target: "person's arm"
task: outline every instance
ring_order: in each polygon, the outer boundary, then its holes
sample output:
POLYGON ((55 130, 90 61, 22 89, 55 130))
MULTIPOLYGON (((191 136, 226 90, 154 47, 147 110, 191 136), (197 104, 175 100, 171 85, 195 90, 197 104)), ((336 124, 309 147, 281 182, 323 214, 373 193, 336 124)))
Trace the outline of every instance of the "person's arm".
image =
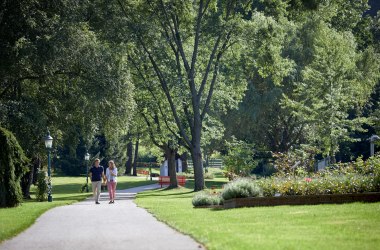
POLYGON ((110 171, 110 174, 113 176, 117 176, 117 169, 116 168, 112 171, 110 171))
MULTIPOLYGON (((102 171, 102 177, 104 182, 108 181, 107 180, 106 175, 105 176, 104 171, 102 171)), ((107 171, 107 170, 106 169, 106 171, 107 171)))

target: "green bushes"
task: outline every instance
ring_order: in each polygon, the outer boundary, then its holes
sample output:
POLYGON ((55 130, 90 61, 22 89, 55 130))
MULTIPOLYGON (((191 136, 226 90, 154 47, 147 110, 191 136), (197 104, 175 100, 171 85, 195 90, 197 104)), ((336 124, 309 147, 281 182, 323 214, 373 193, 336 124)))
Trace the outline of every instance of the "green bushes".
POLYGON ((373 177, 354 174, 349 175, 333 176, 310 178, 289 178, 285 179, 279 178, 272 178, 262 179, 258 181, 258 185, 263 189, 263 196, 273 196, 277 193, 281 195, 309 195, 332 194, 337 194, 358 193, 379 191, 375 186, 373 177))
POLYGON ((13 207, 17 205, 22 202, 22 193, 20 183, 22 175, 27 171, 26 165, 28 160, 14 135, 9 131, 5 129, 0 127, 0 143, 1 147, 0 154, 0 207, 13 207))
POLYGON ((36 196, 36 200, 39 201, 45 201, 47 198, 47 192, 48 188, 46 180, 46 172, 41 170, 40 170, 37 175, 37 183, 36 196))
MULTIPOLYGON (((363 193, 366 192, 380 192, 380 154, 363 161, 360 157, 354 162, 343 164, 338 164, 323 171, 313 173, 309 173, 302 167, 294 170, 290 168, 291 173, 285 170, 279 172, 274 176, 257 180, 246 178, 238 178, 224 186, 221 196, 222 200, 227 200, 235 198, 241 198, 263 196, 271 197, 272 196, 312 195, 335 194, 363 193)), ((218 196, 211 195, 205 191, 194 196, 193 203, 194 206, 208 205, 213 205, 217 204, 218 196)))
POLYGON ((228 154, 224 158, 224 163, 226 171, 229 173, 229 179, 231 180, 234 176, 238 176, 242 177, 249 176, 252 170, 257 166, 258 162, 254 160, 254 156, 253 145, 245 142, 237 140, 234 137, 232 142, 225 142, 228 149, 228 154))
POLYGON ((202 191, 198 193, 193 197, 192 202, 193 206, 197 207, 198 206, 203 206, 218 205, 222 204, 222 201, 220 196, 216 194, 212 194, 206 191, 202 191))
POLYGON ((279 173, 273 177, 259 180, 258 185, 262 188, 264 196, 273 196, 277 193, 283 195, 308 195, 331 194, 364 193, 363 192, 380 192, 380 155, 377 155, 370 158, 366 161, 360 158, 353 162, 341 164, 341 163, 335 165, 320 172, 307 174, 310 177, 305 177, 305 173, 300 173, 290 174, 286 172, 279 173))
POLYGON ((246 178, 243 178, 239 179, 234 180, 236 181, 231 182, 224 186, 224 189, 221 194, 223 199, 226 200, 237 198, 255 197, 259 196, 261 192, 261 188, 251 179, 246 178))

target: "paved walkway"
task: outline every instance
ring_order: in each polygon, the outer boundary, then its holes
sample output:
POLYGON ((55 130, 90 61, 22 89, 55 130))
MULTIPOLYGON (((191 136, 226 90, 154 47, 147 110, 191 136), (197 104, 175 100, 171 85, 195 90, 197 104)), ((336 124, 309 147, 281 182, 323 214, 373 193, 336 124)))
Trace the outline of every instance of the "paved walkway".
POLYGON ((126 249, 130 250, 147 249, 157 249, 162 250, 171 249, 175 250, 188 249, 204 249, 200 245, 191 238, 180 233, 174 230, 165 224, 160 222, 145 210, 136 206, 133 200, 137 192, 145 190, 159 188, 157 184, 147 186, 117 191, 116 199, 114 204, 108 204, 108 193, 101 193, 100 205, 96 205, 92 199, 90 199, 70 205, 55 208, 48 211, 38 218, 36 222, 31 227, 14 238, 4 242, 0 246, 0 250, 21 250, 26 249, 31 250, 35 249, 42 250, 48 249, 59 250, 64 250, 68 249, 77 250, 109 250, 126 249))

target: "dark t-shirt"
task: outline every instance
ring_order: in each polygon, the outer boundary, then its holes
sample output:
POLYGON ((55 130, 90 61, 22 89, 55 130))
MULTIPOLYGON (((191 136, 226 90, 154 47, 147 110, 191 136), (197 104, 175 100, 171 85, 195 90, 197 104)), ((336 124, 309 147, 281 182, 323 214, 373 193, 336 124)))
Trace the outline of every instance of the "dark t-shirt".
POLYGON ((104 171, 102 166, 97 167, 93 166, 92 166, 90 170, 90 171, 92 174, 91 181, 101 181, 101 179, 103 171, 104 171))

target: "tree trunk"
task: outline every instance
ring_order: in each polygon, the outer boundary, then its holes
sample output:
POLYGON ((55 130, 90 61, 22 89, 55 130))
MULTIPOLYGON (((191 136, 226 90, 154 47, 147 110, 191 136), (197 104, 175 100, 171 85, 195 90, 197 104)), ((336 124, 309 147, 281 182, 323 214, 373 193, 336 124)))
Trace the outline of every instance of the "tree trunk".
POLYGON ((35 174, 40 165, 40 160, 37 158, 35 158, 32 164, 29 165, 29 171, 23 176, 21 180, 21 184, 23 196, 26 199, 31 199, 30 192, 30 190, 31 186, 36 178, 35 174))
POLYGON ((201 138, 201 122, 199 122, 198 127, 196 123, 195 122, 192 144, 192 148, 191 155, 193 162, 195 183, 194 187, 194 191, 200 191, 204 189, 205 188, 204 179, 202 159, 201 146, 200 140, 201 138))
POLYGON ((132 167, 133 151, 133 143, 131 140, 127 145, 127 157, 128 159, 126 163, 126 167, 125 174, 127 175, 131 175, 132 167))
POLYGON ((187 152, 184 152, 181 156, 180 158, 182 162, 182 171, 185 172, 188 170, 187 159, 188 159, 187 152))
POLYGON ((170 177, 170 183, 169 188, 177 188, 178 186, 177 178, 176 173, 176 166, 175 161, 176 149, 172 149, 169 145, 166 149, 166 155, 168 162, 168 173, 170 177))
POLYGON ((133 165, 133 176, 137 176, 137 168, 136 170, 137 166, 138 154, 139 140, 139 136, 138 134, 137 139, 135 145, 135 151, 133 165))

